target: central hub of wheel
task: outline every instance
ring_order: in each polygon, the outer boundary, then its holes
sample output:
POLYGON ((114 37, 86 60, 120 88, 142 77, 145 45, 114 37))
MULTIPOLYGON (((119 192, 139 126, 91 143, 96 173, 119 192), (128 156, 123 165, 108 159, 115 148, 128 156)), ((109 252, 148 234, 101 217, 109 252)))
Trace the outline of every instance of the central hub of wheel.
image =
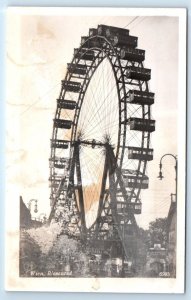
POLYGON ((105 148, 109 146, 112 148, 115 148, 111 146, 113 145, 108 144, 110 143, 108 142, 104 142, 98 141, 94 139, 90 140, 78 140, 72 144, 73 146, 77 145, 81 145, 90 146, 93 148, 97 147, 98 148, 103 148, 101 147, 105 148))

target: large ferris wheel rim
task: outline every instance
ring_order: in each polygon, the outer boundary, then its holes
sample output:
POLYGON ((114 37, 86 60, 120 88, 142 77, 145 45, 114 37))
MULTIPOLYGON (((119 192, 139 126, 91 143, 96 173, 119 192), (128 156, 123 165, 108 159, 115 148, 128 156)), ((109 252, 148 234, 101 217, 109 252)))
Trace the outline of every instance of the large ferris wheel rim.
MULTIPOLYGON (((76 122, 73 122, 72 127, 72 132, 71 136, 70 145, 76 140, 76 136, 79 118, 81 110, 83 105, 83 101, 89 84, 95 72, 98 68, 105 58, 107 58, 112 68, 116 83, 118 95, 119 110, 119 114, 118 141, 117 146, 116 157, 119 161, 121 166, 123 161, 124 151, 126 144, 126 130, 127 124, 121 122, 121 116, 122 112, 121 107, 122 100, 120 96, 119 88, 119 84, 117 80, 117 73, 115 67, 120 69, 121 76, 122 80, 122 87, 124 95, 126 94, 126 91, 124 79, 124 75, 121 64, 121 58, 119 52, 121 48, 114 47, 110 41, 104 36, 100 35, 96 35, 92 36, 89 36, 85 42, 78 48, 78 53, 82 49, 87 42, 91 40, 98 39, 104 41, 106 44, 106 48, 101 42, 99 47, 95 47, 87 48, 86 52, 93 50, 98 51, 97 55, 89 66, 89 70, 86 74, 85 78, 79 78, 83 80, 82 81, 81 89, 79 93, 77 105, 79 104, 80 99, 80 95, 83 93, 80 107, 78 106, 78 109, 75 109, 74 121, 76 117, 76 122), (124 129, 123 132, 122 143, 123 141, 121 155, 118 159, 120 143, 121 135, 121 128, 122 124, 124 129), (112 61, 112 57, 115 57, 116 61, 117 61, 118 65, 117 67, 113 65, 112 61), (91 75, 89 79, 88 78, 89 73, 91 68, 95 68, 91 75), (106 50, 108 45, 109 48, 109 55, 106 50), (104 53, 105 56, 103 57, 100 56, 104 53), (98 58, 98 64, 95 63, 98 58), (110 52, 112 50, 113 56, 110 52)), ((77 65, 82 58, 77 56, 77 54, 74 54, 71 64, 74 63, 77 65)), ((74 73, 67 71, 65 78, 65 80, 70 81, 74 73)), ((53 125, 53 132, 52 137, 53 139, 57 137, 58 128, 53 125)), ((143 173, 145 173, 146 166, 147 162, 145 160, 144 162, 140 160, 139 162, 138 169, 140 168, 140 163, 142 162, 144 166, 143 169, 143 173)), ((56 116, 60 116, 62 109, 57 107, 56 112, 56 116)), ((56 148, 52 147, 51 150, 51 157, 55 157, 55 152, 56 148)), ((64 90, 63 95, 61 90, 60 96, 63 100, 65 98, 66 90, 64 90)), ((149 147, 150 139, 150 133, 148 133, 147 140, 147 147, 149 147)), ((127 104, 124 100, 124 110, 126 115, 127 104)), ((150 119, 150 107, 148 110, 148 115, 147 119, 150 119)), ((142 135, 141 147, 143 148, 143 133, 142 135)), ((142 108, 144 111, 144 104, 142 108)), ((148 90, 148 84, 147 86, 147 92, 148 90)), ((143 116, 144 119, 144 113, 143 116)))

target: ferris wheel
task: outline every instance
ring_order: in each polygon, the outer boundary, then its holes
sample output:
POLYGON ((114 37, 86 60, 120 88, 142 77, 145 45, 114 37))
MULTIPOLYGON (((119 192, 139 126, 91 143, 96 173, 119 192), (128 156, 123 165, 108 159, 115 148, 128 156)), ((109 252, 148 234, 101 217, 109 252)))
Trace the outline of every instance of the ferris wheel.
POLYGON ((50 171, 51 205, 50 222, 54 219, 62 223, 63 227, 69 234, 83 239, 104 241, 113 240, 122 240, 134 234, 136 230, 135 214, 141 214, 141 189, 148 189, 149 181, 147 173, 147 162, 153 159, 153 151, 150 137, 155 128, 155 123, 151 115, 151 107, 154 102, 154 93, 150 92, 148 83, 151 78, 151 70, 144 67, 145 51, 137 48, 139 38, 129 35, 129 29, 103 25, 98 25, 98 27, 89 29, 89 35, 81 37, 80 47, 75 49, 71 63, 68 63, 66 76, 62 81, 60 94, 57 103, 55 117, 53 121, 53 130, 51 142, 50 171))

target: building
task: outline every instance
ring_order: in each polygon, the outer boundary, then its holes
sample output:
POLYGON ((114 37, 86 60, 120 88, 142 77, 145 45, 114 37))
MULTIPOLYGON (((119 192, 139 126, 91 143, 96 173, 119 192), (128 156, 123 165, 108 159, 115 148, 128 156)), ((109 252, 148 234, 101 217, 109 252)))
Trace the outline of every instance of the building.
POLYGON ((171 277, 176 277, 176 255, 177 227, 177 205, 176 198, 174 194, 171 194, 171 203, 168 214, 167 221, 168 242, 167 246, 169 263, 169 270, 171 277))

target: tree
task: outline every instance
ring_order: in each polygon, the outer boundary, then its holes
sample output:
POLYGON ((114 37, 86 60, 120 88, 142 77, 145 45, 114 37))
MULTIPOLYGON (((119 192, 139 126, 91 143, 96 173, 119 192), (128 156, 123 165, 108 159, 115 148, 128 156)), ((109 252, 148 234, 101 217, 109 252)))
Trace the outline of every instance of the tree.
POLYGON ((167 246, 166 245, 167 239, 167 218, 157 218, 156 220, 149 223, 148 238, 150 245, 151 248, 152 246, 153 248, 154 244, 159 244, 163 247, 167 246))

